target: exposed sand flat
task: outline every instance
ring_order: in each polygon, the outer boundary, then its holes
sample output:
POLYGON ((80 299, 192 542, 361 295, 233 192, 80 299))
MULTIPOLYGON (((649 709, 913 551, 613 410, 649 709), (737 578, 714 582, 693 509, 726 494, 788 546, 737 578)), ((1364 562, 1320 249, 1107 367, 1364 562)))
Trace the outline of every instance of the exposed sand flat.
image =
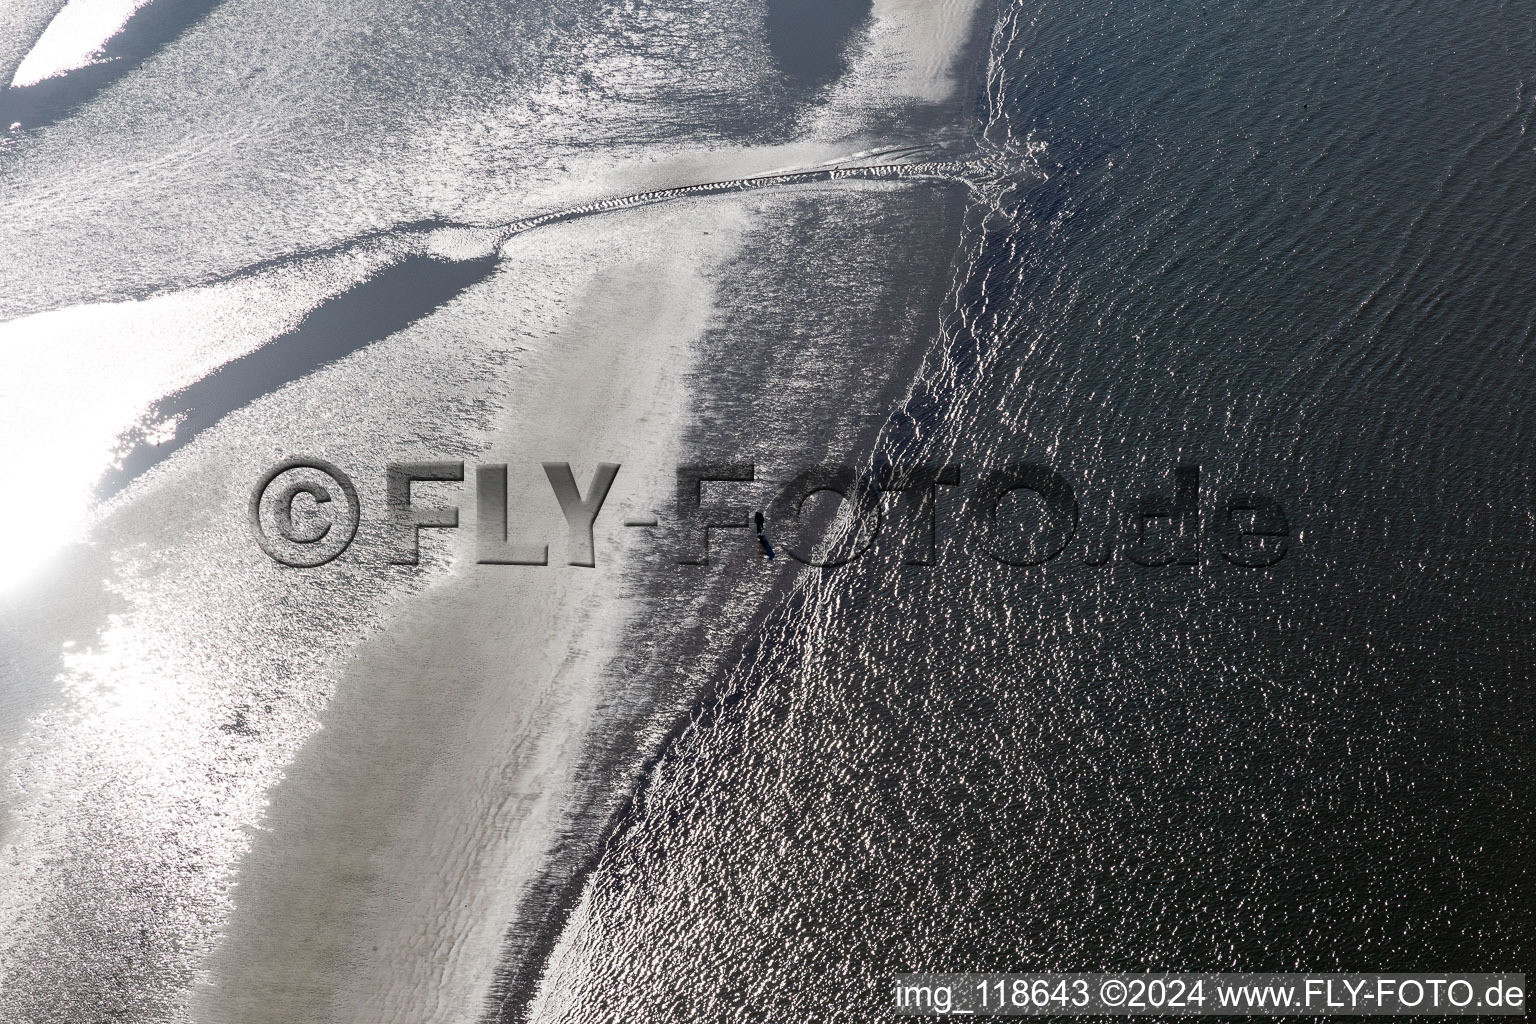
MULTIPOLYGON (((560 327, 537 345, 514 375, 517 397, 480 459, 508 463, 512 522, 550 542, 550 567, 473 566, 472 484, 456 489, 462 517, 453 570, 393 617, 347 668, 315 742, 293 763, 244 869, 229 938, 211 966, 211 985, 198 999, 196 1017, 208 1021, 454 1021, 476 1019, 521 888, 549 850, 568 792, 581 781, 570 777, 626 607, 619 574, 629 548, 650 538, 619 526, 625 512, 668 507, 678 422, 688 410, 683 383, 693 345, 711 317, 708 269, 719 264, 741 237, 743 210, 720 204, 692 204, 555 228, 540 242, 586 253, 591 260, 560 327), (623 466, 599 521, 597 569, 566 567, 563 523, 539 465, 546 459, 569 459, 584 487, 597 460, 623 466)), ((513 241, 503 274, 541 273, 537 257, 522 259, 513 241)), ((495 285, 479 300, 495 306, 495 285)))
MULTIPOLYGON (((527 899, 565 833, 602 825, 582 808, 609 805, 624 781, 592 766, 614 703, 627 701, 624 640, 681 624, 655 620, 662 587, 687 609, 692 588, 706 582, 726 587, 714 608, 725 639, 787 567, 755 571, 729 537, 716 538, 716 556, 749 573, 727 585, 713 569, 694 579, 672 564, 666 537, 620 526, 626 514, 656 512, 669 524, 674 467, 694 456, 681 444, 685 426, 697 434, 703 397, 689 388, 743 383, 729 366, 701 365, 703 333, 730 307, 710 306, 727 268, 739 276, 754 253, 735 250, 774 221, 793 221, 819 205, 841 212, 844 193, 694 200, 556 227, 533 247, 514 239, 506 249, 506 280, 543 272, 542 256, 554 245, 586 265, 548 336, 535 340, 510 376, 514 396, 478 458, 509 463, 514 519, 551 542, 549 568, 474 566, 470 488, 426 487, 426 494, 455 493, 464 525, 454 540, 427 537, 426 549, 453 549, 453 568, 390 617, 344 670, 319 731, 285 773, 232 897, 234 912, 194 1005, 196 1020, 477 1020, 497 981, 507 929, 550 927, 548 904, 527 899), (599 459, 624 465, 597 530, 598 568, 563 567, 563 528, 538 462, 571 458, 583 484, 599 459)), ((877 386, 816 353, 834 337, 761 339, 782 360, 757 379, 767 394, 741 402, 756 417, 716 436, 754 439, 740 451, 790 458, 878 419, 885 407, 877 386)), ((788 269, 759 254, 762 280, 733 278, 733 286, 754 289, 788 269)), ((857 245, 869 229, 850 219, 835 229, 857 245)), ((873 350, 899 341, 903 329, 893 322, 891 335, 866 342, 873 350)), ((907 190, 914 203, 932 186, 864 186, 907 190)), ((478 301, 496 309, 494 284, 478 301)))

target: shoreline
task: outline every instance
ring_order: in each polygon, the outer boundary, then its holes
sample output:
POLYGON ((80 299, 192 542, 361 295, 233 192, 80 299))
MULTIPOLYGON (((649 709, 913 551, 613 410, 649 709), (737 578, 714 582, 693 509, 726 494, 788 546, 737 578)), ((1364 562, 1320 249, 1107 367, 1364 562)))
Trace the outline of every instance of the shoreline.
MULTIPOLYGON (((494 1020, 506 1024, 536 1019, 544 977, 579 908, 589 880, 608 844, 634 820, 645 798, 648 778, 673 748, 689 731, 745 695, 720 693, 722 666, 751 659, 761 642, 764 624, 785 613, 785 605, 798 599, 798 574, 780 574, 771 589, 758 598, 747 622, 711 660, 716 669, 672 714, 671 723, 656 734, 653 720, 650 741, 611 742, 606 754, 598 750, 584 775, 629 780, 614 793, 588 795, 591 805, 609 804, 607 812, 594 815, 602 822, 594 841, 568 843, 577 864, 565 873, 555 864, 539 874, 536 915, 543 922, 530 931, 513 928, 507 936, 507 953, 496 975, 494 1020)), ((966 83, 985 82, 993 24, 988 3, 975 4, 963 53, 952 62, 958 84, 955 92, 963 94, 966 83)), ((886 426, 882 418, 855 447, 867 451, 886 426)), ((630 722, 620 735, 633 737, 647 727, 630 722)), ((926 359, 926 351, 918 354, 917 367, 926 359)), ((974 124, 965 129, 974 137, 978 136, 974 124)), ((931 312, 936 323, 938 303, 931 312)), ((641 639, 631 634, 631 644, 641 639)))
MULTIPOLYGON (((535 999, 544 966, 560 942, 591 873, 610 839, 625 827, 653 769, 679 739, 726 696, 718 689, 726 665, 745 656, 759 643, 761 625, 782 613, 783 602, 798 593, 799 570, 787 556, 759 571, 755 538, 745 531, 739 536, 721 532, 711 542, 712 561, 724 562, 690 587, 679 582, 685 567, 637 568, 628 586, 646 595, 642 609, 631 619, 618 652, 602 671, 628 694, 593 732, 600 738, 589 749, 577 774, 606 783, 584 794, 582 809, 572 817, 577 825, 565 842, 564 860, 552 859, 535 883, 531 917, 537 925, 510 929, 494 992, 497 1020, 510 1022, 524 1019, 535 999)), ((786 466, 850 459, 871 443, 927 350, 920 330, 901 359, 893 359, 885 345, 903 332, 903 317, 884 314, 899 289, 884 280, 878 307, 861 314, 888 323, 889 333, 862 333, 857 348, 842 336, 843 358, 891 367, 895 372, 880 384, 856 395, 799 393, 806 410, 806 429, 771 437, 739 434, 729 451, 753 454, 760 488, 786 466), (859 412, 840 426, 829 416, 843 397, 859 412)), ((740 397, 730 386, 696 393, 697 415, 716 426, 706 433, 695 420, 678 462, 715 462, 729 455, 717 431, 745 417, 708 409, 715 400, 740 397)), ((793 337, 765 340, 760 358, 765 365, 793 362, 798 355, 793 337)), ((963 199, 952 192, 942 202, 951 213, 933 216, 958 234, 963 199)), ((709 361, 718 364, 746 358, 744 337, 716 341, 739 354, 709 361)), ((928 198, 920 193, 909 201, 920 204, 928 198)))
MULTIPOLYGON (((632 748, 598 756, 588 773, 629 779, 605 816, 598 838, 579 856, 578 867, 560 880, 545 872, 543 902, 545 922, 530 935, 508 935, 509 956, 498 972, 495 1019, 502 1024, 536 1019, 543 979, 579 908, 587 883, 608 844, 636 818, 654 769, 687 733, 714 714, 745 696, 739 693, 721 694, 719 680, 723 674, 718 667, 708 680, 673 713, 672 722, 651 738, 648 748, 636 743, 632 748)), ((759 599, 747 623, 712 661, 717 666, 750 660, 761 643, 764 624, 785 612, 785 605, 798 599, 797 575, 779 578, 772 590, 759 599)), ((966 45, 951 63, 957 81, 955 102, 966 103, 965 88, 985 81, 994 26, 989 4, 979 3, 973 6, 966 45)), ((886 426, 882 417, 856 446, 859 451, 869 451, 886 426)), ((979 125, 972 120, 965 132, 979 140, 979 125)), ((927 357, 927 351, 918 353, 914 373, 927 357)), ((940 308, 936 302, 930 314, 936 324, 940 308)), ((946 270, 958 255, 954 250, 945 262, 946 270)))

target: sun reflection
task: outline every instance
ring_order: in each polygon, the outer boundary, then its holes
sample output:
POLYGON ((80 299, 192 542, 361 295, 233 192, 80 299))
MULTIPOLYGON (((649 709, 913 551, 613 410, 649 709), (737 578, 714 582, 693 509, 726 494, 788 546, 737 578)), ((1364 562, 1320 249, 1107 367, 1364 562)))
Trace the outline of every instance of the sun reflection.
POLYGON ((365 276, 392 257, 381 250, 313 260, 258 276, 131 301, 73 306, 0 323, 0 433, 8 442, 8 464, 0 479, 0 536, 8 538, 7 558, 0 561, 0 594, 13 589, 31 576, 66 543, 82 534, 95 507, 95 485, 120 457, 120 439, 135 426, 143 444, 161 444, 175 437, 175 419, 146 420, 147 413, 156 401, 294 327, 319 301, 365 276))
POLYGON ((117 33, 147 0, 71 0, 55 17, 19 66, 11 83, 11 87, 22 87, 99 62, 106 42, 117 33))
POLYGON ((28 576, 81 527, 95 480, 111 460, 117 432, 140 412, 142 397, 156 382, 154 359, 135 358, 130 345, 113 352, 115 329, 113 307, 85 306, 18 320, 0 326, 0 351, 7 369, 0 386, 0 424, 10 445, 9 467, 0 482, 0 536, 17 539, 0 568, 0 590, 7 589, 28 576))

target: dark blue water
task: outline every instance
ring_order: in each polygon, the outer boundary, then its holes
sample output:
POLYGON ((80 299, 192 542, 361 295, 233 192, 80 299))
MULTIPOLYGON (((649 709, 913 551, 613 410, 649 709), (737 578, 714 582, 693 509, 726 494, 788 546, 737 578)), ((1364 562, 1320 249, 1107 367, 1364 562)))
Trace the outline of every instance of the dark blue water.
POLYGON ((907 567, 878 550, 783 603, 742 647, 743 663, 664 758, 602 857, 551 977, 574 1019, 867 1020, 882 1013, 890 974, 918 970, 1520 970, 1536 938, 1532 877, 1533 456, 1531 368, 1536 301, 1536 24, 1518 3, 1163 3, 1005 4, 977 130, 996 148, 1033 149, 1042 176, 973 203, 926 370, 892 418, 873 460, 985 467, 1020 460, 1050 465, 1073 487, 1083 520, 1060 557, 1041 567, 1004 567, 974 550, 958 496, 942 507, 949 541, 938 567, 907 567), (1130 526, 1149 498, 1173 503, 1177 467, 1199 467, 1200 548, 1186 562, 1151 567, 1130 526), (1258 491, 1286 512, 1288 553, 1266 569, 1238 568, 1220 554, 1229 496, 1258 491))

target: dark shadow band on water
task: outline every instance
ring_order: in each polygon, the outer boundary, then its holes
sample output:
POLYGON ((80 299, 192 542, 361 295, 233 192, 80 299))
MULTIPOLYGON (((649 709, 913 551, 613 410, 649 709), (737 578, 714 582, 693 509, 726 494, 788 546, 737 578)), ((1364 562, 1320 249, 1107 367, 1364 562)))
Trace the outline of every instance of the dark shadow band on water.
POLYGON ((0 133, 19 122, 23 129, 46 126, 62 119, 138 68, 211 12, 222 0, 155 0, 134 13, 121 30, 104 43, 100 62, 25 86, 9 88, 0 94, 0 133))
POLYGON ((872 0, 769 0, 765 22, 770 52, 780 71, 794 88, 813 93, 841 77, 847 70, 846 50, 855 30, 869 19, 872 9, 872 0))
POLYGON ((179 417, 173 438, 158 444, 149 443, 140 429, 124 437, 125 457, 97 486, 98 499, 106 500, 226 416, 280 387, 401 330, 436 310, 495 272, 496 256, 457 262, 413 254, 366 281, 318 306, 294 329, 259 348, 218 368, 206 377, 162 399, 149 411, 144 422, 152 424, 179 417))

